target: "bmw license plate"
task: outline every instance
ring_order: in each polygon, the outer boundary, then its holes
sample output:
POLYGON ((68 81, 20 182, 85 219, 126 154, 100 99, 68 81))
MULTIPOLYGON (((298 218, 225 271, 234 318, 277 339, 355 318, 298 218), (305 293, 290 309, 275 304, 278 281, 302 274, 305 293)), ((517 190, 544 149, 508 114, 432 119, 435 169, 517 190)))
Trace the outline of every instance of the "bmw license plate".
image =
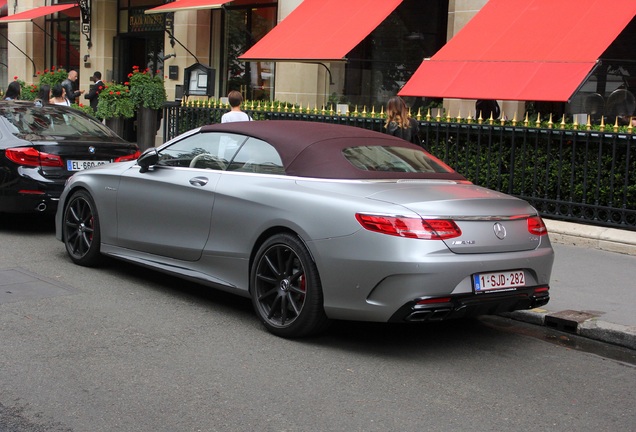
POLYGON ((110 163, 110 161, 93 161, 71 160, 67 160, 67 171, 79 171, 91 168, 93 167, 110 163))
POLYGON ((525 273, 521 270, 514 270, 510 271, 478 274, 473 275, 474 289, 476 293, 480 292, 500 290, 512 290, 518 287, 525 286, 525 273))

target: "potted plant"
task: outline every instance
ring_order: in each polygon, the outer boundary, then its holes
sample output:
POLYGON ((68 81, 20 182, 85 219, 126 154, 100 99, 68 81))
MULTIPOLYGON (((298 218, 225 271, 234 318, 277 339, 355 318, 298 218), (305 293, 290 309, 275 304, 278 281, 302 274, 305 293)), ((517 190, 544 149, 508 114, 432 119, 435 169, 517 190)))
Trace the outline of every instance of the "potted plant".
POLYGON ((154 147, 154 142, 158 127, 158 110, 162 109, 164 103, 167 99, 163 78, 158 70, 154 75, 149 69, 141 71, 138 66, 133 66, 133 71, 128 75, 129 81, 131 98, 134 106, 138 109, 137 132, 137 143, 142 151, 150 147, 154 147))
POLYGON ((97 110, 95 114, 97 118, 106 120, 106 125, 119 135, 122 136, 124 128, 124 119, 133 117, 135 112, 135 107, 131 97, 131 91, 127 85, 118 83, 105 83, 105 88, 100 92, 98 100, 97 110))
POLYGON ((56 66, 52 66, 50 70, 46 69, 43 71, 37 71, 37 75, 39 76, 39 85, 49 85, 52 89, 56 84, 60 84, 68 77, 68 72, 63 68, 56 68, 56 66))
POLYGON ((131 97, 135 107, 140 108, 161 109, 164 103, 167 99, 163 78, 158 70, 154 75, 149 69, 141 71, 138 66, 133 66, 133 71, 128 74, 131 97))
POLYGON ((84 113, 92 117, 96 117, 96 113, 93 110, 90 105, 85 105, 82 103, 75 103, 71 105, 71 107, 84 113))

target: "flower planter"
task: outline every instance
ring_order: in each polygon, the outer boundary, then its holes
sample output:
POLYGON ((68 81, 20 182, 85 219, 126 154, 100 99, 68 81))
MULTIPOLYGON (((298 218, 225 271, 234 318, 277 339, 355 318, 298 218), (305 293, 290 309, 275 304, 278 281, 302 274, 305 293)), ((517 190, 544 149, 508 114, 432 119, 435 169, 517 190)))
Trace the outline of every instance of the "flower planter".
POLYGON ((149 108, 139 107, 137 113, 137 144, 142 152, 147 149, 155 146, 155 140, 158 128, 158 118, 157 120, 158 110, 149 108))
POLYGON ((124 123, 125 119, 122 117, 118 117, 114 118, 110 118, 105 120, 106 126, 109 128, 118 135, 118 136, 123 137, 124 133, 124 123))

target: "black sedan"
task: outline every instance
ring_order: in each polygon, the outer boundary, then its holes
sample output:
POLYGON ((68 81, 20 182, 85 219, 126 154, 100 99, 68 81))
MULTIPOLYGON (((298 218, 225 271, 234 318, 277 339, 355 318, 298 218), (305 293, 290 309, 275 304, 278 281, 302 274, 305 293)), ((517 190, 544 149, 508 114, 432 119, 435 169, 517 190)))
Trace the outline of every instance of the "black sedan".
POLYGON ((32 213, 43 212, 54 213, 66 180, 76 172, 96 166, 117 162, 135 160, 139 155, 138 147, 132 143, 125 141, 95 119, 77 110, 68 107, 53 105, 42 105, 36 102, 18 101, 0 101, 0 213, 32 213))

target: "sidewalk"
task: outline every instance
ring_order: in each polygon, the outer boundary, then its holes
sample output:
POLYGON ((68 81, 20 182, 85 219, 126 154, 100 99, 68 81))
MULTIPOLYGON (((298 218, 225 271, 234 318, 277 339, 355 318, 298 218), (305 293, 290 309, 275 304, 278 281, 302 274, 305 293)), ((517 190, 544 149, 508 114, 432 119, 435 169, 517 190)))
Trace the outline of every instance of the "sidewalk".
POLYGON ((518 311, 504 315, 517 320, 545 326, 597 340, 630 348, 636 350, 636 252, 636 232, 623 230, 590 226, 545 219, 556 254, 551 281, 551 300, 546 306, 527 311, 518 311))

